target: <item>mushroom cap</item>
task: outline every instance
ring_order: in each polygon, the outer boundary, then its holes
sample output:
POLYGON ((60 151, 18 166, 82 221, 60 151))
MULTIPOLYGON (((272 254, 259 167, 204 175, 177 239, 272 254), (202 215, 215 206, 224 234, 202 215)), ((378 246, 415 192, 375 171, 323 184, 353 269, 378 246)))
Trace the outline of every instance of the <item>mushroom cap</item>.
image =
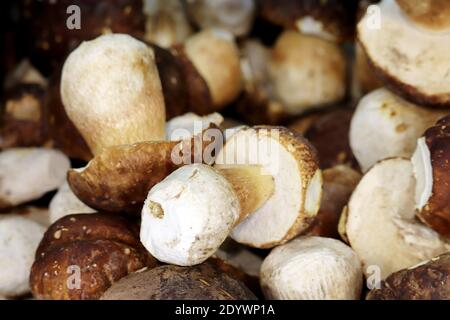
POLYGON ((257 126, 250 128, 242 128, 230 137, 217 157, 215 166, 219 168, 228 166, 251 165, 260 165, 262 174, 272 175, 274 183, 274 192, 262 206, 234 228, 231 237, 238 242, 251 246, 261 248, 269 248, 288 241, 310 226, 316 215, 319 208, 322 188, 322 178, 318 162, 317 152, 307 140, 287 129, 282 127, 257 126))
POLYGON ((66 181, 58 190, 52 199, 49 204, 49 219, 51 224, 55 222, 66 215, 74 214, 89 213, 93 213, 97 211, 89 207, 80 200, 78 198, 72 191, 66 181))
POLYGON ((185 3, 187 13, 191 20, 202 29, 213 28, 220 28, 229 31, 235 36, 245 36, 251 29, 256 6, 254 0, 187 0, 185 3))
POLYGON ((368 94, 361 99, 351 121, 349 137, 350 137, 350 146, 363 172, 365 172, 378 161, 384 159, 391 157, 409 157, 413 154, 416 144, 416 140, 422 135, 425 130, 436 122, 441 117, 446 114, 445 111, 429 109, 425 109, 408 102, 384 88, 380 88, 368 94))
POLYGON ((450 28, 450 3, 446 0, 396 0, 397 3, 406 15, 415 23, 424 28, 427 28, 433 30, 441 30, 450 28))
POLYGON ((346 61, 342 51, 336 44, 311 36, 303 35, 294 31, 284 31, 277 40, 271 52, 269 63, 269 73, 274 85, 275 96, 282 104, 288 114, 299 114, 310 109, 341 100, 345 96, 346 86, 346 61))
POLYGON ((66 174, 70 167, 69 159, 65 155, 59 151, 51 149, 37 148, 13 148, 5 150, 0 153, 0 175, 1 179, 0 188, 0 208, 4 208, 17 205, 23 203, 39 198, 47 192, 54 190, 64 183, 66 178, 66 174))
POLYGON ((380 288, 372 290, 367 297, 368 300, 450 300, 450 254, 446 253, 427 261, 422 262, 416 266, 396 272, 389 276, 386 280, 382 282, 380 288))
POLYGON ((381 24, 374 26, 372 22, 374 18, 371 14, 367 14, 362 18, 357 27, 359 40, 371 63, 382 80, 391 88, 409 100, 418 104, 448 108, 450 104, 450 80, 448 52, 449 34, 446 29, 441 32, 427 30, 416 25, 404 14, 394 0, 384 0, 379 4, 381 24))
POLYGON ((226 238, 239 217, 240 206, 237 197, 228 181, 209 165, 195 164, 179 168, 150 190, 142 210, 141 229, 141 241, 148 251, 160 261, 185 266, 195 265, 203 262, 214 253, 226 238))
POLYGON ((23 295, 29 291, 29 285, 28 281, 31 267, 33 262, 36 249, 45 231, 45 227, 36 222, 16 214, 5 215, 0 217, 0 242, 2 245, 0 248, 0 296, 13 297, 23 295))
POLYGON ((255 296, 244 284, 225 273, 220 271, 212 264, 208 263, 204 263, 190 268, 168 265, 162 266, 152 269, 134 273, 122 279, 105 292, 101 299, 104 300, 256 300, 255 296))
POLYGON ((419 211, 418 216, 423 222, 444 236, 450 237, 450 115, 440 120, 433 126, 426 131, 424 136, 418 140, 417 148, 411 160, 412 161, 417 182, 416 187, 416 207, 419 211))
POLYGON ((217 110, 218 110, 234 100, 239 94, 242 88, 243 83, 240 65, 239 51, 235 42, 232 34, 222 29, 209 29, 198 33, 188 38, 184 44, 184 51, 198 71, 205 80, 209 88, 213 102, 217 110))
POLYGON ((132 143, 151 140, 163 140, 165 136, 165 111, 161 83, 155 62, 154 51, 145 44, 127 35, 121 34, 110 34, 101 36, 93 40, 84 42, 68 56, 64 64, 61 79, 61 95, 63 104, 68 115, 85 139, 94 154, 99 153, 101 149, 107 146, 132 143))
POLYGON ((272 250, 263 263, 261 269, 260 282, 266 299, 324 300, 356 300, 360 297, 363 281, 361 266, 357 255, 352 249, 340 241, 334 239, 318 237, 300 237, 272 250))
POLYGON ((371 266, 378 267, 382 280, 394 272, 414 265, 420 262, 450 250, 450 244, 439 237, 437 233, 415 219, 414 198, 415 181, 411 162, 405 159, 393 158, 376 163, 363 177, 350 198, 346 214, 347 221, 345 227, 348 240, 351 246, 359 256, 363 265, 363 270, 366 275, 370 275, 371 266))

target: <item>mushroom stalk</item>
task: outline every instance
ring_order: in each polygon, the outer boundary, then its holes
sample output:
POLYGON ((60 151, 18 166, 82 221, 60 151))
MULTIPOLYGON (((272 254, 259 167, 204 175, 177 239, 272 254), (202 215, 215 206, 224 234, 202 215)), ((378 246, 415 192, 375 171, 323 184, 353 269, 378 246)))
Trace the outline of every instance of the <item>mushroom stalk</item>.
POLYGON ((231 185, 238 198, 241 210, 239 216, 235 226, 245 219, 263 205, 270 197, 274 191, 274 184, 273 177, 270 175, 261 173, 261 166, 253 165, 239 165, 237 166, 216 166, 216 168, 227 180, 231 185))

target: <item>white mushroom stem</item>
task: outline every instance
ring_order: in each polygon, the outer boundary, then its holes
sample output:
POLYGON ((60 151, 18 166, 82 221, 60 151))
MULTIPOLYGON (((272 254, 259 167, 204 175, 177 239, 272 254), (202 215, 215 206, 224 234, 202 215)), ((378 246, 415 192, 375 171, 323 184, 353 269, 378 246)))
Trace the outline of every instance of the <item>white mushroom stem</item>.
POLYGON ((231 185, 239 200, 241 210, 240 213, 239 218, 236 223, 237 224, 244 220, 252 213, 261 207, 274 192, 274 183, 273 176, 265 174, 261 174, 261 166, 245 165, 240 165, 233 167, 223 167, 217 166, 216 168, 227 180, 231 185))

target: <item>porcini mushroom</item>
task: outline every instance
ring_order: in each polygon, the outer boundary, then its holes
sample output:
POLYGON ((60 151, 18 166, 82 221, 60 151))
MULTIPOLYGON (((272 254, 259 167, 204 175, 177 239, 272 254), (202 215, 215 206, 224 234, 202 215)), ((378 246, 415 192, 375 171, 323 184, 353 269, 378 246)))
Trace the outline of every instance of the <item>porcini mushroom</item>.
POLYGON ((351 148, 363 172, 367 171, 370 167, 380 160, 391 157, 410 157, 414 151, 417 139, 422 135, 425 130, 433 124, 440 118, 445 115, 447 111, 428 109, 423 108, 408 102, 384 88, 380 88, 370 93, 362 98, 359 103, 350 124, 350 131, 349 135, 351 148))
POLYGON ((242 128, 232 135, 217 156, 214 168, 198 164, 181 167, 151 189, 145 202, 142 212, 141 240, 145 247, 160 261, 186 266, 198 264, 204 261, 214 253, 229 234, 235 241, 259 248, 269 248, 292 239, 311 224, 319 208, 322 183, 316 152, 312 146, 303 138, 282 127, 260 127, 242 128))
POLYGON ((366 276, 379 275, 380 281, 392 273, 414 265, 450 250, 450 243, 439 237, 437 233, 415 219, 414 200, 415 179, 411 162, 407 159, 393 158, 376 163, 363 177, 353 193, 344 212, 343 219, 346 219, 345 230, 349 243, 358 255, 363 265, 363 271, 366 276))
POLYGON ((418 217, 426 224, 444 236, 450 238, 450 115, 440 120, 433 126, 427 130, 422 138, 418 139, 416 151, 414 153, 412 159, 416 181, 415 203, 418 210, 418 217))
POLYGON ((66 174, 70 167, 69 159, 63 154, 56 150, 40 148, 11 148, 0 153, 0 175, 1 179, 0 188, 0 208, 6 208, 18 205, 41 197, 47 192, 54 190, 64 183, 66 174))
POLYGON ((123 144, 129 144, 142 141, 165 140, 165 112, 163 95, 153 50, 145 44, 127 35, 121 34, 110 34, 101 36, 93 40, 84 42, 68 56, 64 64, 61 79, 61 97, 67 114, 83 136, 94 154, 98 154, 105 147, 123 144))
POLYGON ((385 84, 409 100, 417 104, 449 108, 450 104, 450 79, 448 53, 448 48, 446 44, 449 40, 450 16, 450 2, 442 0, 406 1, 384 0, 378 5, 380 23, 372 23, 375 17, 368 13, 362 18, 358 25, 358 34, 359 40, 372 65, 385 84))
POLYGON ((260 280, 262 289, 267 299, 325 300, 356 300, 360 297, 363 281, 363 277, 359 258, 352 249, 340 241, 333 239, 318 237, 299 237, 283 245, 273 249, 265 259, 261 267, 261 276, 260 280))

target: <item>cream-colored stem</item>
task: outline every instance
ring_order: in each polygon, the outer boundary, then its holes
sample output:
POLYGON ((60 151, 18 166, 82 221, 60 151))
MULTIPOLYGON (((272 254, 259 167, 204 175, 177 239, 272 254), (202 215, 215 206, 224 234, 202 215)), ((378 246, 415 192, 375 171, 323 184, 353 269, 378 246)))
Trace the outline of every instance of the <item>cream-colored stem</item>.
POLYGON ((236 224, 241 222, 263 205, 274 192, 274 184, 273 177, 270 175, 261 173, 261 167, 256 165, 238 165, 234 166, 216 166, 215 168, 229 181, 238 197, 240 203, 241 209, 240 217, 236 224))

